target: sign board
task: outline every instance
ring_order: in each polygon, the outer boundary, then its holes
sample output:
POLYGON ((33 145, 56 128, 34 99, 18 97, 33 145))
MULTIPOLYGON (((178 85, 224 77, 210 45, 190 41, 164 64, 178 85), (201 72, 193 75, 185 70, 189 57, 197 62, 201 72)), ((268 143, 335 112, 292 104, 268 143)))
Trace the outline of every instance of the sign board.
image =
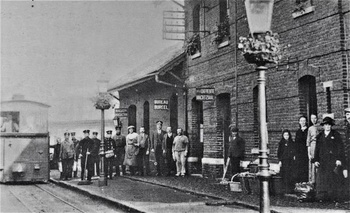
POLYGON ((196 88, 196 100, 201 101, 213 101, 214 99, 215 93, 215 89, 213 88, 196 88))
POLYGON ((154 102, 154 109, 157 110, 168 110, 169 108, 169 100, 167 99, 155 99, 154 102))
POLYGON ((128 109, 126 108, 115 108, 115 116, 120 117, 128 117, 128 109))
POLYGON ((164 11, 163 14, 163 39, 170 40, 185 40, 185 12, 183 11, 164 11))

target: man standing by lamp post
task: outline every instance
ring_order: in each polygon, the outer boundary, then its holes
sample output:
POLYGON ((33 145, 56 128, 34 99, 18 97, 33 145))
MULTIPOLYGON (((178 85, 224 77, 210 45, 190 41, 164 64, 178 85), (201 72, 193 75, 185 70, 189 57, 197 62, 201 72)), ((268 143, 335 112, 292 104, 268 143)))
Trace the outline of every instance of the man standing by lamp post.
POLYGON ((274 1, 272 0, 245 0, 245 5, 250 32, 250 36, 248 38, 240 37, 238 48, 243 50, 243 54, 248 63, 256 64, 257 66, 256 70, 259 75, 258 79, 259 99, 258 97, 259 103, 260 139, 261 138, 259 150, 260 155, 259 158, 259 171, 258 175, 260 182, 260 212, 269 213, 270 211, 269 182, 270 177, 267 150, 268 138, 267 134, 266 111, 266 101, 265 86, 266 82, 265 73, 267 69, 266 64, 269 63, 277 63, 280 58, 279 40, 277 34, 274 34, 270 31, 274 1))

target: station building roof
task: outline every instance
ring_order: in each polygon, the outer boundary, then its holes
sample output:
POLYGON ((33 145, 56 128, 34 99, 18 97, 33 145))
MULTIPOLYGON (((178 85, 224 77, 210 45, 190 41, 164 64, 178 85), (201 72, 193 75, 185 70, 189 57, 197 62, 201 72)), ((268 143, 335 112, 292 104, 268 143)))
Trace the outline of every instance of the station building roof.
POLYGON ((178 45, 171 46, 165 49, 154 56, 133 70, 129 72, 125 75, 121 77, 115 82, 111 84, 108 88, 108 92, 120 91, 139 84, 150 80, 154 79, 156 75, 164 75, 168 71, 172 69, 172 68, 185 60, 186 56, 185 52, 182 45, 176 44, 178 45))

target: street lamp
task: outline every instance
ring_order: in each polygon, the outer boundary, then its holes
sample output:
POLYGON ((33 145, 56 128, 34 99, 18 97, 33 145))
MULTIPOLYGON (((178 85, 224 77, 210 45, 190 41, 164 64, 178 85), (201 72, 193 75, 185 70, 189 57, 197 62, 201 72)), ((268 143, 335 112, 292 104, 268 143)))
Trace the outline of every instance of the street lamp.
POLYGON ((101 164, 100 177, 98 183, 99 186, 107 186, 107 179, 105 175, 104 165, 105 163, 105 154, 104 135, 105 127, 104 114, 104 110, 109 109, 111 106, 109 102, 110 98, 109 93, 108 95, 107 90, 108 80, 97 80, 99 95, 96 97, 95 104, 96 109, 100 109, 101 111, 101 143, 100 148, 101 164))
POLYGON ((270 30, 271 24, 274 0, 245 0, 245 4, 248 23, 251 35, 248 38, 240 37, 239 48, 243 50, 243 54, 248 63, 252 63, 257 65, 256 69, 259 74, 257 81, 258 81, 259 96, 260 146, 259 153, 259 170, 258 175, 260 182, 260 213, 270 213, 269 181, 270 177, 267 150, 268 139, 266 117, 266 104, 265 83, 266 85, 265 73, 267 69, 266 63, 277 63, 280 58, 279 40, 277 34, 273 34, 270 30))

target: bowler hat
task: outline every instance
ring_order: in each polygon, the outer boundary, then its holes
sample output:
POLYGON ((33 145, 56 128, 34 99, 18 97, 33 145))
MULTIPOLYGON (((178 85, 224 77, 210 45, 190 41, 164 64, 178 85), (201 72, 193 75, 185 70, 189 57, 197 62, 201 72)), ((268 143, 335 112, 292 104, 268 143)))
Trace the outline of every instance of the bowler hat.
POLYGON ((321 124, 322 126, 326 124, 328 124, 332 126, 335 125, 334 120, 333 119, 329 117, 325 117, 322 122, 321 124))
POLYGON ((345 113, 350 113, 350 107, 346 108, 344 110, 345 113))
POLYGON ((109 130, 105 132, 108 134, 112 134, 112 130, 109 130))
POLYGON ((158 120, 157 122, 156 120, 156 124, 161 123, 159 124, 163 124, 163 121, 158 120))
POLYGON ((90 130, 84 130, 83 133, 90 133, 90 130))
POLYGON ((91 134, 95 135, 98 135, 98 132, 94 132, 91 134))

